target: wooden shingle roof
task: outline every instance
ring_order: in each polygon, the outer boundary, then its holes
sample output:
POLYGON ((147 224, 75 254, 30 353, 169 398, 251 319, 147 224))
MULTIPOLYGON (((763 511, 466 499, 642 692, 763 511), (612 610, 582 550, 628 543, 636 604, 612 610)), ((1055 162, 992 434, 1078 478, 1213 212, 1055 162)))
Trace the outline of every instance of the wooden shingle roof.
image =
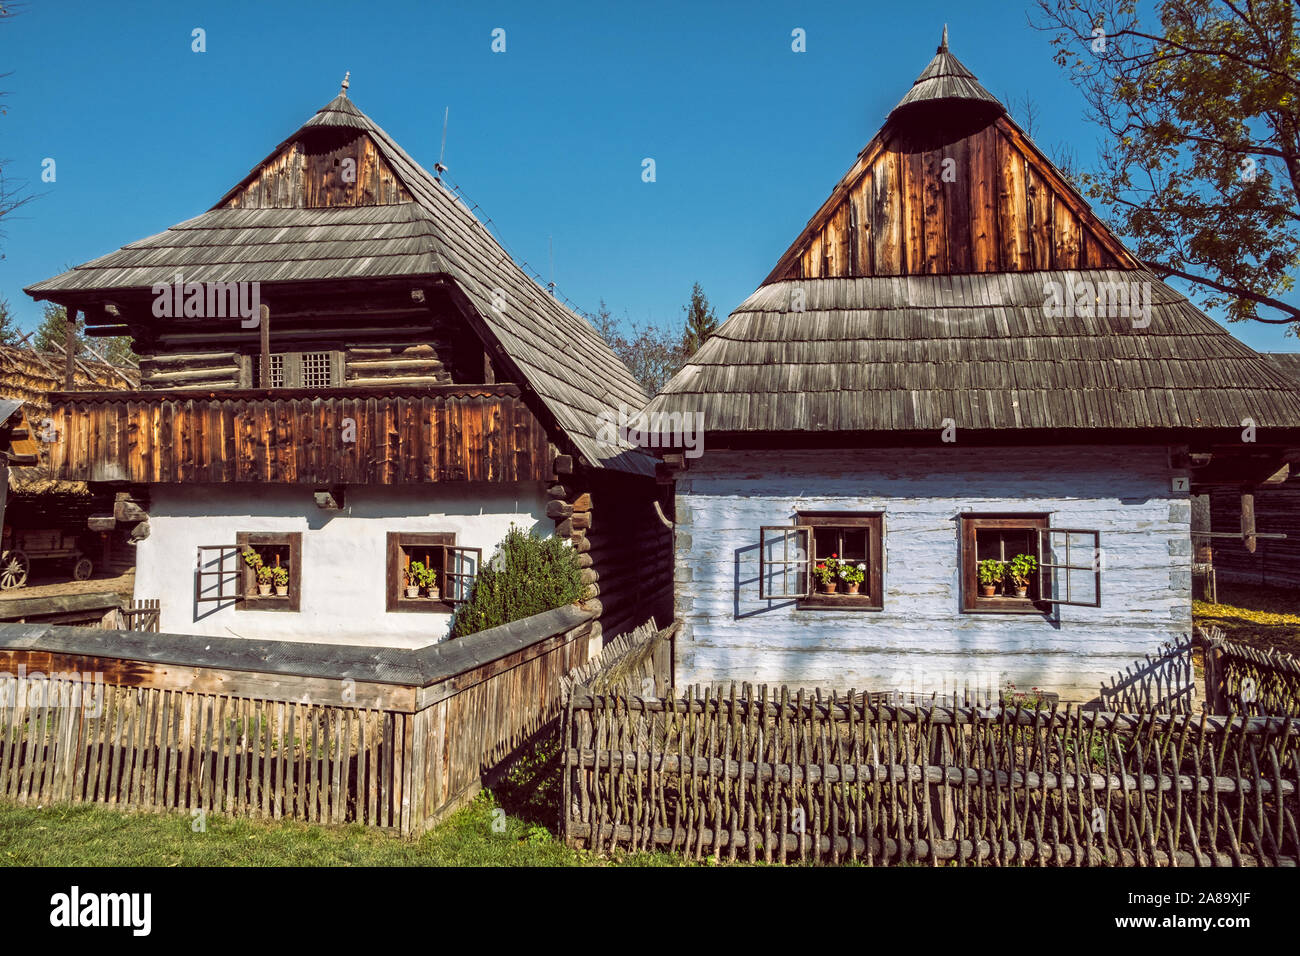
POLYGON ((1055 429, 1238 428, 1246 417, 1262 427, 1300 427, 1300 396, 1287 378, 1176 292, 1145 272, 1106 270, 982 275, 843 278, 780 281, 763 286, 742 304, 649 405, 646 412, 703 412, 705 429, 716 432, 825 432, 941 430, 949 419, 964 429, 1055 429), (1150 326, 1136 328, 1131 317, 1046 316, 1044 284, 1129 283, 1151 283, 1150 326))
POLYGON ((593 465, 642 474, 653 474, 653 459, 624 443, 608 444, 597 439, 603 413, 617 418, 620 403, 635 411, 647 400, 634 378, 591 325, 536 285, 456 196, 411 158, 388 134, 342 94, 320 110, 206 213, 25 289, 36 298, 78 296, 171 283, 179 271, 187 282, 237 281, 288 282, 429 275, 446 277, 461 291, 479 319, 582 457, 593 465), (281 206, 272 190, 262 197, 260 206, 245 205, 244 190, 274 158, 301 138, 332 129, 368 136, 386 169, 399 181, 389 194, 407 200, 376 205, 339 205, 311 208, 281 206))
POLYGON ((764 281, 646 407, 649 429, 670 440, 674 413, 702 413, 706 432, 744 434, 940 432, 948 425, 983 431, 1039 429, 1045 442, 1065 431, 1241 428, 1246 418, 1264 428, 1300 428, 1300 392, 1287 376, 1146 270, 948 49, 946 32, 939 52, 764 281), (1136 316, 1126 301, 1136 291, 1136 316))

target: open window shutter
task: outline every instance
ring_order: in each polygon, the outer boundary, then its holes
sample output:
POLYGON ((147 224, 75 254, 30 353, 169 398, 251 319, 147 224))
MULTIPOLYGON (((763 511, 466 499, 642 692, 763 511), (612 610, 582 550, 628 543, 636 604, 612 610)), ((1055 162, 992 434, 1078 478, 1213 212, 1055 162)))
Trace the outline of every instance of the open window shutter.
POLYGON ((1086 529, 1041 528, 1036 530, 1038 546, 1038 576, 1040 600, 1045 603, 1064 606, 1101 607, 1100 552, 1099 531, 1086 529))
POLYGON ((482 548, 448 546, 444 550, 444 578, 445 584, 443 600, 449 603, 458 603, 468 600, 473 580, 477 576, 481 563, 482 548))
POLYGON ((240 548, 236 545, 219 545, 215 546, 198 546, 196 566, 196 593, 195 598, 198 603, 216 603, 237 601, 243 597, 243 576, 240 561, 240 548))
POLYGON ((811 526, 764 526, 760 528, 759 600, 794 599, 806 597, 811 591, 811 526))

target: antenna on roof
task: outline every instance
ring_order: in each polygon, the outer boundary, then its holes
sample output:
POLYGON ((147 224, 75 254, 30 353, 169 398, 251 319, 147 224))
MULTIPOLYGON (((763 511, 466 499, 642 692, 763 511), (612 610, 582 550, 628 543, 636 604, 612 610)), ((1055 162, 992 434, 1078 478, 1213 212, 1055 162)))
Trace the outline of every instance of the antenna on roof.
POLYGON ((554 262, 553 237, 548 234, 548 246, 550 265, 550 280, 546 286, 553 298, 556 296, 554 277, 554 262))
POLYGON ((339 95, 346 98, 348 89, 349 87, 350 71, 346 71, 341 86, 339 95))
POLYGON ((440 180, 442 174, 447 168, 443 162, 445 150, 449 112, 449 107, 445 107, 441 146, 440 151, 439 159, 435 166, 435 178, 440 180))
POLYGON ((946 23, 943 28, 941 42, 936 52, 939 53, 948 53, 948 28, 946 23))

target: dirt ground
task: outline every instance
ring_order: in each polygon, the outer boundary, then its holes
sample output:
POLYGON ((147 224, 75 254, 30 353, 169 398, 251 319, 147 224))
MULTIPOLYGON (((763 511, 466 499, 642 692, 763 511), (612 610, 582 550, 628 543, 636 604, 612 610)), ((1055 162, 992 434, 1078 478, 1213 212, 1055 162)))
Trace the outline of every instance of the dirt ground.
POLYGON ((25 587, 0 592, 0 601, 79 594, 100 593, 114 590, 128 598, 133 595, 135 573, 133 569, 121 575, 94 574, 86 581, 71 581, 66 572, 41 575, 33 574, 25 587))

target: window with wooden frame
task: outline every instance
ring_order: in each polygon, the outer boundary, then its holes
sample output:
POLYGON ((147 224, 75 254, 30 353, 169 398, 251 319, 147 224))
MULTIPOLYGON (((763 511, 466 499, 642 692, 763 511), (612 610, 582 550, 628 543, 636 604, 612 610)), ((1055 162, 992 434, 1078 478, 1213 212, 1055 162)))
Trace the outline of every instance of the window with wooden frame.
POLYGON ((386 607, 388 612, 425 612, 448 613, 468 598, 482 561, 482 548, 457 546, 455 532, 434 532, 412 533, 388 532, 387 539, 386 607), (428 570, 423 582, 411 566, 418 562, 418 566, 428 570))
POLYGON ((195 582, 195 599, 197 603, 233 604, 239 610, 265 610, 298 611, 300 607, 302 533, 241 532, 237 534, 235 545, 198 546, 195 582), (257 553, 265 567, 284 569, 287 575, 284 595, 277 594, 274 580, 270 586, 270 593, 260 595, 256 573, 243 559, 243 553, 250 549, 257 553))
POLYGON ((760 600, 794 599, 797 609, 883 610, 883 513, 798 512, 791 526, 766 526, 760 529, 760 600), (827 561, 840 562, 863 576, 861 582, 850 582, 839 576, 832 578, 833 589, 821 583, 819 571, 828 566, 827 561))
MULTIPOLYGON (((273 352, 270 356, 270 388, 323 388, 342 385, 344 381, 344 353, 340 351, 273 352)), ((253 370, 256 375, 257 356, 253 356, 253 370)))
POLYGON ((1099 531, 1093 530, 1051 528, 1048 514, 963 514, 960 519, 961 610, 966 613, 1044 614, 1054 605, 1100 607, 1099 531), (1019 554, 1033 557, 1033 569, 1025 575, 1023 597, 1017 594, 1017 585, 1004 570, 1019 554), (994 562, 1004 568, 1002 580, 995 584, 981 584, 979 568, 983 561, 994 562))
POLYGON ((243 593, 236 607, 242 610, 270 610, 299 611, 300 604, 302 534, 298 532, 241 532, 236 534, 236 543, 239 551, 243 593), (264 567, 272 569, 281 568, 285 573, 284 595, 279 593, 280 587, 272 581, 269 593, 262 595, 256 572, 243 561, 242 554, 250 549, 258 554, 264 567))

